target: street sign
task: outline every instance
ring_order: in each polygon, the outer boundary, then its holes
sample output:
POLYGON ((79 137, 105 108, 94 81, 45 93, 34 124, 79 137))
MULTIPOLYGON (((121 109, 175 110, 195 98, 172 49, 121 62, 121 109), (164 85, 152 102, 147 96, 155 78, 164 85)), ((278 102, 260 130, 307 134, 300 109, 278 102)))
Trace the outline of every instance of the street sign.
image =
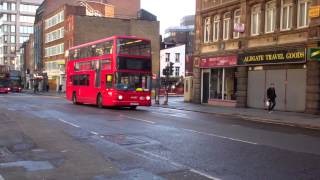
POLYGON ((311 6, 309 10, 309 17, 311 18, 315 18, 320 16, 320 6, 311 6))
POLYGON ((320 48, 309 48, 308 51, 308 59, 311 60, 315 60, 320 61, 320 48))

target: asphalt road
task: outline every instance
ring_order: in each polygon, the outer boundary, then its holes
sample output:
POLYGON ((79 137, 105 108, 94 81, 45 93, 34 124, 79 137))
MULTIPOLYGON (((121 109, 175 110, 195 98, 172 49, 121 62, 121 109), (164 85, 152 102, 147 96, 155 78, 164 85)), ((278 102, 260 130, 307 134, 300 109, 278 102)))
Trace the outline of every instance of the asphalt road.
MULTIPOLYGON (((26 117, 42 121, 51 124, 82 144, 88 145, 95 151, 99 153, 104 160, 110 162, 119 170, 117 174, 107 175, 96 174, 92 179, 204 179, 228 180, 239 179, 251 180, 264 179, 281 180, 288 179, 293 180, 320 179, 320 132, 290 127, 263 124, 245 121, 238 118, 155 107, 140 107, 136 110, 107 108, 99 109, 94 106, 84 105, 74 105, 62 98, 45 96, 35 96, 23 94, 0 95, 0 108, 12 114, 19 113, 26 117)), ((37 131, 37 124, 34 124, 34 131, 37 131)))

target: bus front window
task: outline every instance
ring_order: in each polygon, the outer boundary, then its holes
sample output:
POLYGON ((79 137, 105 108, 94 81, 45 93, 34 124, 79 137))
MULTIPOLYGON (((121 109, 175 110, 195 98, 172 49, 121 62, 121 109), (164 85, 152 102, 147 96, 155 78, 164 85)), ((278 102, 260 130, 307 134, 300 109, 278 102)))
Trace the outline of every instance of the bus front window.
POLYGON ((151 76, 149 75, 139 74, 121 73, 116 73, 116 79, 115 86, 117 90, 121 90, 140 91, 149 91, 151 88, 151 76))

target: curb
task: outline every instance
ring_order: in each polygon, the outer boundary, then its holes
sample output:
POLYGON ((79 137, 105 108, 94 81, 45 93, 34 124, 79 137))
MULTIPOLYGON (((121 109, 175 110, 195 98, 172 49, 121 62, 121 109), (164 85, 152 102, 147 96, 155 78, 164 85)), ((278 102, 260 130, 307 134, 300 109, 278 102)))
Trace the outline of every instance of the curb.
POLYGON ((320 126, 316 126, 308 124, 300 124, 289 122, 283 122, 282 120, 278 119, 270 119, 260 118, 256 116, 250 116, 238 114, 239 113, 234 114, 226 113, 208 112, 201 111, 197 110, 193 110, 181 108, 167 106, 159 105, 153 105, 153 107, 157 107, 171 109, 181 110, 185 111, 202 113, 218 115, 223 116, 228 116, 237 117, 247 121, 262 123, 267 124, 272 124, 277 125, 294 127, 299 128, 314 130, 320 130, 320 126))

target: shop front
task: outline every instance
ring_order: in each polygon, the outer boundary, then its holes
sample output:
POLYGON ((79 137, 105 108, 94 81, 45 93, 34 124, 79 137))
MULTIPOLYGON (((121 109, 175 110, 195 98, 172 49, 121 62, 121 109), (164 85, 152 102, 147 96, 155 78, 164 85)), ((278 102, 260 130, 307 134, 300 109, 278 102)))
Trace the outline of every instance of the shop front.
POLYGON ((229 106, 236 107, 236 99, 237 83, 236 78, 237 56, 233 55, 231 56, 209 57, 205 58, 201 58, 199 66, 201 69, 201 101, 203 104, 207 104, 219 106, 229 106))
POLYGON ((265 105, 267 100, 266 93, 267 89, 274 83, 277 96, 275 110, 302 112, 306 110, 306 91, 307 81, 306 58, 306 53, 305 48, 293 48, 291 49, 287 49, 270 51, 260 52, 251 52, 239 54, 238 61, 238 66, 248 66, 247 95, 247 106, 251 108, 259 108, 261 109, 266 108, 265 105))

